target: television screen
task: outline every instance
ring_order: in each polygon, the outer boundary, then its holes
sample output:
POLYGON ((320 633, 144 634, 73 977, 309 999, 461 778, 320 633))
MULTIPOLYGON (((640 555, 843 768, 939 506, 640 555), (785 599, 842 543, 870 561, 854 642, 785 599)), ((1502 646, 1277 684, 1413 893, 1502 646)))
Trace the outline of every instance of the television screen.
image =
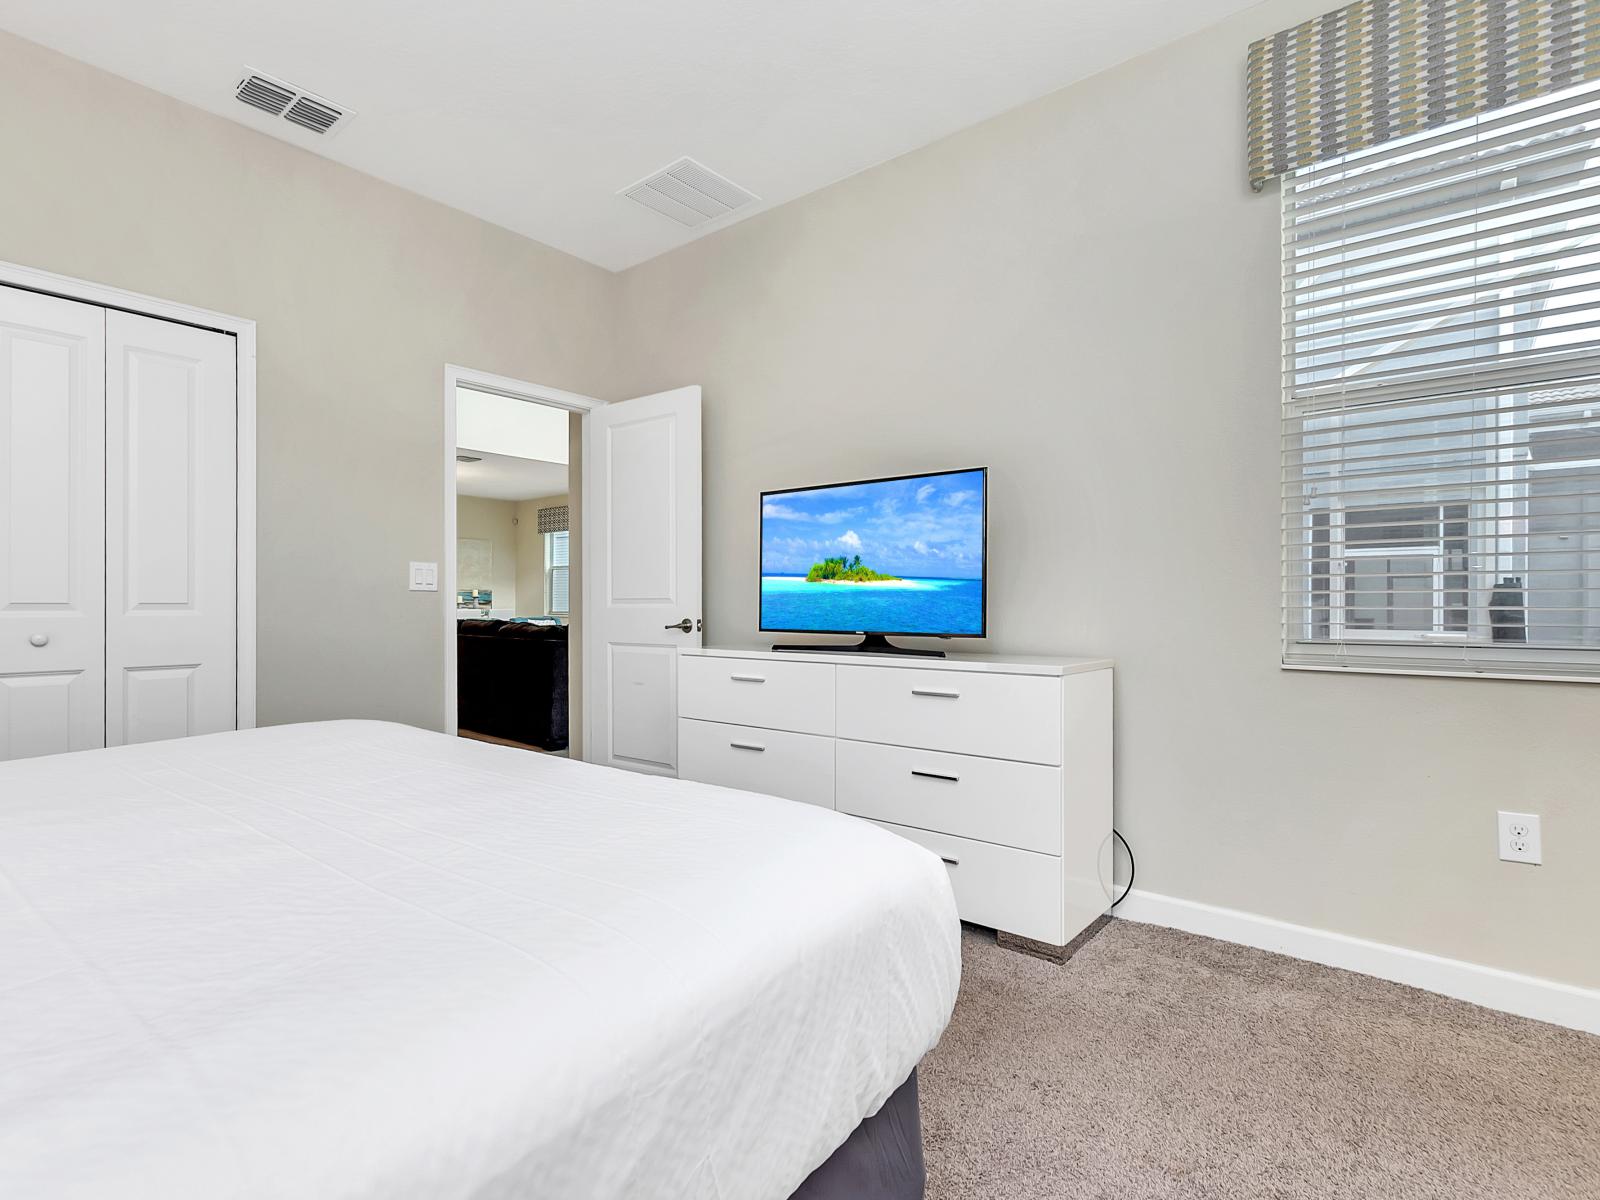
POLYGON ((985 634, 986 468, 973 469, 762 493, 760 629, 771 632, 822 632, 977 637, 985 634))

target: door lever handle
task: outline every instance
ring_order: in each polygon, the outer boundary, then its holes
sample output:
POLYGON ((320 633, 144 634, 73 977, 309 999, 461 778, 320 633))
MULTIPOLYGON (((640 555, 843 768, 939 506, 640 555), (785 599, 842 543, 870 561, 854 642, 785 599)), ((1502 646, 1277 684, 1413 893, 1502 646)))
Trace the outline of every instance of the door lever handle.
POLYGON ((694 624, 691 618, 685 617, 679 622, 663 626, 665 630, 677 630, 683 633, 690 633, 694 631, 694 624))

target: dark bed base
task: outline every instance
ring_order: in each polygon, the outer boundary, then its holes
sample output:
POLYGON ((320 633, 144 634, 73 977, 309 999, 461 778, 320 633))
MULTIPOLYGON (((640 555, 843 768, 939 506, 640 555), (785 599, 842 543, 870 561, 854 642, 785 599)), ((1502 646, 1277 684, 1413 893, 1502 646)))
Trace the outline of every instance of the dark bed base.
POLYGON ((926 1178, 915 1069, 905 1082, 894 1092, 877 1114, 865 1119, 848 1138, 793 1194, 789 1200, 923 1200, 926 1178))

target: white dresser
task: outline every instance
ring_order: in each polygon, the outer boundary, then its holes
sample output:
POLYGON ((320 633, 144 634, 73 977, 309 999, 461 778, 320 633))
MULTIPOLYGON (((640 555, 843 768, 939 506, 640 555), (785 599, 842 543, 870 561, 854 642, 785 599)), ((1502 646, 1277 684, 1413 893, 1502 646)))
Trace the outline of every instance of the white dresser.
POLYGON ((710 648, 682 651, 679 666, 679 776, 789 798, 867 818, 938 853, 948 866, 962 919, 993 928, 1039 953, 1057 953, 1108 911, 1112 807, 1112 663, 1108 659, 953 656, 944 659, 710 648))

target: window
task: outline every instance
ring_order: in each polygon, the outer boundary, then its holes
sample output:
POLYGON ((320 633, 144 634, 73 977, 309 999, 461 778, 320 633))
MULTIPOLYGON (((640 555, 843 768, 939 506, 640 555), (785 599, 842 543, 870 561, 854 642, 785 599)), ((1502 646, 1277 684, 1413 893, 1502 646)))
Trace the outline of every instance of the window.
POLYGON ((1468 555, 1468 506, 1461 503, 1339 509, 1331 506, 1312 511, 1311 565, 1321 585, 1312 591, 1321 602, 1311 612, 1316 639, 1341 640, 1348 634, 1370 639, 1405 640, 1412 636, 1463 639, 1470 629, 1470 579, 1468 555))
POLYGON ((562 530, 544 534, 545 580, 546 612, 556 615, 567 615, 569 611, 569 531, 562 530))
POLYGON ((1600 677, 1600 85, 1590 84, 1299 170, 1284 180, 1283 627, 1285 665, 1475 673, 1600 677))

